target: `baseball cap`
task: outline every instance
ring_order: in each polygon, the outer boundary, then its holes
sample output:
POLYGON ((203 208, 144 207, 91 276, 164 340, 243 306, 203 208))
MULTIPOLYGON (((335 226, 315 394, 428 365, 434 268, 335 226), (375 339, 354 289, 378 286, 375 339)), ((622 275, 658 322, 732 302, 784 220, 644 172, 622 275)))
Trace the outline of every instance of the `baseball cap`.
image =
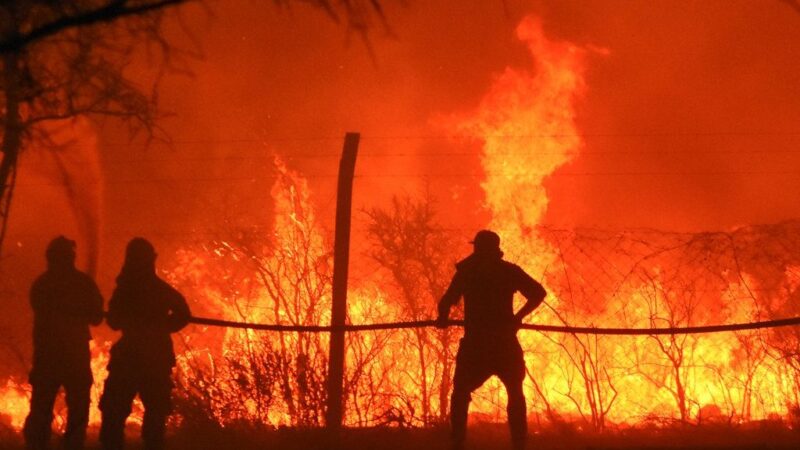
POLYGON ((500 244, 500 239, 499 235, 492 231, 488 230, 482 230, 477 232, 474 238, 470 243, 474 245, 476 251, 499 250, 500 244))

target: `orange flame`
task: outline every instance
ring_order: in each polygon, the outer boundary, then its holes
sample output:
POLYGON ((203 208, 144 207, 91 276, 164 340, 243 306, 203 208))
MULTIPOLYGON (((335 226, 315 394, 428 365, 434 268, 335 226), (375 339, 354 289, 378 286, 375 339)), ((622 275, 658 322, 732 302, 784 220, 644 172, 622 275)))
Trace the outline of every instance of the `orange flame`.
POLYGON ((0 424, 5 424, 16 430, 21 430, 29 409, 29 398, 30 387, 16 382, 9 378, 0 390, 0 412, 0 424))
MULTIPOLYGON (((719 310, 726 299, 710 295, 679 300, 662 285, 662 276, 666 273, 656 260, 648 270, 649 282, 628 282, 624 292, 597 293, 588 297, 571 292, 567 265, 550 239, 541 235, 541 223, 549 201, 544 184, 548 177, 574 158, 583 145, 576 122, 576 105, 585 91, 584 71, 587 51, 570 43, 548 40, 538 19, 526 18, 517 29, 517 36, 527 44, 536 63, 534 71, 506 69, 495 81, 475 112, 457 122, 454 129, 468 135, 477 135, 484 141, 482 162, 486 177, 482 185, 491 217, 489 226, 502 236, 507 257, 544 281, 550 295, 545 306, 535 313, 537 323, 598 324, 605 326, 676 326, 694 324, 705 310, 719 310)), ((675 416, 677 411, 681 420, 702 416, 704 405, 727 405, 728 414, 738 411, 742 418, 763 417, 783 409, 779 393, 787 391, 787 379, 776 376, 780 371, 773 361, 765 361, 757 333, 735 335, 654 337, 644 338, 582 336, 578 335, 551 336, 523 333, 521 337, 531 375, 526 388, 535 410, 546 412, 552 421, 563 415, 574 416, 600 430, 609 423, 635 423, 650 415, 675 416), (756 358, 759 364, 738 368, 734 351, 750 351, 747 362, 756 358), (760 391, 760 405, 750 404, 751 392, 758 384, 760 391), (636 367, 640 375, 627 375, 621 366, 636 367)), ((505 394, 496 379, 483 389, 473 407, 477 413, 501 420, 505 394)), ((757 315, 743 307, 730 319, 751 319, 757 315)), ((610 268, 625 261, 615 261, 611 254, 608 258, 610 268)), ((742 286, 731 285, 727 294, 731 295, 742 286)))
MULTIPOLYGON (((589 288, 587 277, 571 286, 570 276, 589 277, 592 270, 578 271, 558 246, 559 237, 540 226, 549 202, 544 185, 549 175, 572 160, 583 145, 575 120, 577 103, 585 90, 583 75, 587 51, 573 45, 548 39, 535 19, 525 19, 517 29, 518 37, 527 44, 537 64, 532 71, 506 69, 495 81, 475 112, 454 122, 458 132, 482 137, 485 201, 492 216, 489 226, 501 234, 508 257, 544 282, 551 296, 535 315, 535 322, 618 327, 657 327, 695 325, 713 312, 715 321, 745 321, 760 316, 753 303, 742 304, 757 280, 741 279, 706 279, 689 294, 675 291, 673 274, 681 256, 665 253, 640 267, 624 259, 625 244, 646 252, 647 240, 620 232, 615 236, 624 246, 590 235, 605 266, 637 275, 623 278, 611 293, 589 288)), ((577 421, 579 427, 602 429, 613 424, 637 424, 654 419, 746 421, 771 417, 776 412, 785 413, 794 378, 779 359, 765 357, 764 335, 757 332, 708 336, 605 337, 524 333, 520 333, 530 375, 525 385, 532 419, 577 421)), ((200 286, 205 310, 227 318, 269 323, 318 325, 329 322, 330 248, 316 219, 306 181, 277 160, 278 179, 271 193, 275 206, 274 230, 267 238, 252 234, 219 241, 202 257, 198 251, 186 250, 172 275, 200 286)), ((191 348, 179 358, 186 391, 201 390, 214 417, 221 424, 246 419, 276 425, 317 425, 322 412, 327 335, 235 331, 208 331, 208 342, 190 334, 191 348)), ((420 333, 406 330, 348 334, 347 424, 361 426, 379 424, 416 425, 433 423, 443 398, 431 393, 438 380, 452 375, 432 348, 438 343, 433 330, 420 333)), ((349 302, 350 321, 370 323, 404 319, 402 308, 389 292, 375 286, 381 279, 354 279, 349 302)), ((472 420, 505 421, 505 392, 495 379, 475 394, 472 406, 472 420)), ((452 358, 453 347, 442 350, 452 358)))
POLYGON ((529 269, 540 273, 549 262, 541 250, 547 246, 537 238, 534 226, 539 224, 547 208, 548 200, 543 184, 547 177, 574 157, 582 143, 575 121, 575 104, 585 90, 583 74, 586 51, 569 43, 551 41, 545 37, 541 24, 537 19, 527 18, 517 28, 517 37, 526 43, 536 63, 534 70, 526 71, 507 68, 495 81, 475 112, 456 123, 456 130, 469 135, 478 135, 484 142, 482 161, 486 176, 482 186, 486 196, 486 204, 492 215, 490 226, 503 237, 505 247, 514 253, 521 249, 537 249, 535 258, 530 251, 524 260, 520 254, 510 255, 529 269))
MULTIPOLYGON (((648 259, 646 267, 630 264, 608 239, 590 236, 603 265, 634 276, 624 276, 611 293, 589 287, 591 268, 578 272, 575 262, 564 256, 558 235, 541 226, 549 201, 545 187, 548 177, 575 158, 584 145, 576 123, 576 106, 586 90, 584 75, 588 51, 569 43, 549 40, 537 19, 527 18, 517 28, 517 37, 527 45, 536 63, 531 70, 507 69, 497 77, 475 111, 451 122, 455 131, 483 140, 482 164, 486 175, 482 185, 491 219, 488 226, 501 234, 507 257, 544 282, 550 296, 534 316, 537 323, 642 327, 693 326, 712 313, 715 321, 750 321, 763 315, 753 300, 758 278, 745 273, 735 278, 726 272, 700 286, 679 285, 686 292, 676 292, 673 273, 680 257, 666 252, 648 259), (571 276, 585 277, 572 285, 571 276)), ((529 374, 525 386, 532 420, 575 421, 582 427, 602 429, 613 424, 639 424, 654 419, 746 421, 771 418, 797 400, 797 374, 782 359, 771 356, 763 332, 694 336, 603 337, 520 332, 529 374)), ((274 218, 271 233, 239 229, 201 248, 186 248, 178 253, 167 278, 197 299, 194 313, 234 320, 291 325, 329 324, 331 261, 330 246, 315 214, 310 189, 305 179, 276 158, 277 180, 273 187, 274 218)), ((201 413, 224 426, 239 421, 295 426, 320 426, 324 410, 328 338, 326 334, 263 332, 193 327, 183 334, 178 358, 179 414, 201 413)), ((452 367, 441 363, 443 354, 452 360, 454 345, 435 330, 384 331, 347 334, 346 423, 353 426, 392 425, 428 425, 444 419, 442 404, 448 397, 433 394, 438 381, 452 376, 452 367)), ((349 294, 349 322, 380 323, 406 319, 407 312, 377 278, 353 279, 349 294)), ((499 380, 492 380, 476 393, 471 408, 472 420, 504 421, 506 398, 499 380)), ((19 430, 27 412, 29 387, 9 380, 0 390, 0 404, 11 426, 19 430)), ((93 406, 100 391, 108 352, 108 345, 92 347, 95 381, 93 406)), ((780 288, 792 295, 800 291, 799 269, 787 266, 780 288)), ((646 243, 620 232, 613 238, 646 249, 646 243)), ((99 419, 94 405, 91 420, 96 425, 99 419)))
MULTIPOLYGON (((6 422, 11 428, 20 432, 30 409, 30 399, 31 387, 28 382, 19 383, 11 379, 7 379, 4 387, 0 387, 0 423, 6 422)), ((101 420, 101 416, 98 406, 104 383, 108 373, 106 369, 109 357, 111 342, 98 343, 94 339, 89 343, 91 355, 90 363, 94 381, 90 394, 90 408, 89 427, 99 427, 101 420)), ((54 421, 56 428, 63 430, 66 424, 67 412, 63 399, 57 399, 54 409, 54 421)), ((143 411, 143 407, 139 399, 135 399, 133 406, 133 412, 129 419, 130 422, 141 424, 143 411)))

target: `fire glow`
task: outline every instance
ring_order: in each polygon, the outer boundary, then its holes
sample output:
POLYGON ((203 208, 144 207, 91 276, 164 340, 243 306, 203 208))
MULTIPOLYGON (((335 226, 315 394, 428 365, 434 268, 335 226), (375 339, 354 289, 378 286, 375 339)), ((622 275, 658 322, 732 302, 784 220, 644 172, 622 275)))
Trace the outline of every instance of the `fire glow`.
MULTIPOLYGON (((730 250, 742 257, 757 244, 751 242, 727 243, 726 237, 618 232, 594 235, 540 227, 548 202, 544 180, 575 157, 583 145, 575 120, 575 108, 586 88, 583 74, 587 50, 568 43, 549 41, 536 19, 525 19, 517 29, 518 38, 528 46, 536 64, 531 71, 508 69, 497 77, 476 111, 450 121, 454 132, 481 137, 484 193, 491 220, 487 226, 501 234, 506 257, 543 281, 550 295, 531 319, 537 323, 626 327, 664 327, 758 320, 775 315, 796 315, 789 301, 800 294, 800 267, 783 267, 778 277, 745 263, 734 271, 730 250), (699 256, 709 252, 721 254, 713 267, 699 256), (687 271, 706 271, 695 277, 685 276, 687 271)), ((721 420, 734 423, 787 417, 799 403, 800 365, 796 359, 781 357, 781 342, 798 342, 798 331, 728 333, 709 336, 604 337, 520 332, 529 374, 525 384, 530 421, 575 422, 593 430, 658 421, 692 422, 721 420)), ((196 313, 233 320, 292 325, 328 324, 330 307, 331 246, 317 219, 307 182, 278 158, 275 165, 278 176, 272 191, 275 216, 270 236, 243 229, 229 237, 182 250, 165 275, 182 290, 194 294, 196 313)), ((206 329, 195 327, 185 332, 179 347, 177 405, 179 415, 203 414, 223 425, 248 420, 271 425, 310 426, 323 425, 328 338, 325 334, 206 329)), ((390 425, 423 426, 441 422, 447 417, 439 380, 453 376, 444 360, 454 354, 456 342, 438 339, 436 330, 417 331, 401 330, 349 334, 347 342, 346 423, 353 426, 390 425)), ((374 323, 404 320, 407 315, 377 278, 350 281, 349 322, 374 323)), ((505 421, 505 394, 498 380, 493 380, 475 394, 471 410, 475 420, 505 421)), ((27 386, 9 381, 0 389, 0 401, 12 427, 19 430, 27 410, 27 386)), ((96 398, 107 359, 107 346, 93 348, 96 398)), ((92 424, 98 424, 97 410, 92 408, 92 424)))

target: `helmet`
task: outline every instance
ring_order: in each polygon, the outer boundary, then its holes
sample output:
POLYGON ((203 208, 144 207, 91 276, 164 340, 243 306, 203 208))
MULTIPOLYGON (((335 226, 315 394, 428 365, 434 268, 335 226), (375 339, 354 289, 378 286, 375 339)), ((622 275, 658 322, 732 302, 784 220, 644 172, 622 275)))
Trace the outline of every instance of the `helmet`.
POLYGON ((144 262, 149 261, 154 261, 156 257, 156 253, 153 245, 147 240, 141 237, 137 237, 130 240, 126 248, 126 260, 133 261, 140 261, 144 262))
POLYGON ((58 262, 74 261, 76 252, 75 254, 76 242, 62 235, 60 235, 52 240, 48 245, 45 254, 47 261, 51 263, 58 262))

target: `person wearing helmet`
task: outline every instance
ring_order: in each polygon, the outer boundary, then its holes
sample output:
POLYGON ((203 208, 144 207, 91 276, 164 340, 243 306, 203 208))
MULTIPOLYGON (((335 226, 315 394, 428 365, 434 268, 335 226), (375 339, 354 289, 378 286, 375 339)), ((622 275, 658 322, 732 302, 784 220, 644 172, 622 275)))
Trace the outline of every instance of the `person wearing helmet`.
POLYGON ((106 380, 100 406, 102 417, 100 440, 105 450, 123 449, 125 422, 130 413, 133 399, 138 393, 144 406, 144 417, 141 431, 145 450, 163 449, 166 420, 171 410, 172 368, 176 365, 171 335, 186 326, 190 317, 190 311, 184 297, 175 289, 156 275, 155 268, 156 252, 151 243, 142 238, 134 238, 127 245, 124 264, 117 278, 117 285, 109 302, 107 322, 111 328, 122 332, 122 336, 112 347, 108 370, 109 374, 106 380))
POLYGON ((23 433, 27 448, 36 450, 49 448, 54 404, 59 388, 64 387, 68 412, 66 428, 63 438, 63 447, 69 450, 83 449, 89 416, 90 390, 93 380, 90 364, 90 351, 88 341, 92 338, 88 326, 101 324, 103 316, 103 299, 97 286, 91 277, 75 268, 76 248, 75 242, 63 236, 51 240, 46 250, 47 270, 34 281, 30 293, 30 303, 33 310, 33 364, 29 379, 32 390, 29 413, 24 424, 23 433))
POLYGON ((462 449, 465 442, 468 407, 472 392, 483 384, 492 374, 498 376, 505 386, 508 396, 507 412, 513 447, 518 450, 524 448, 527 434, 526 406, 523 390, 525 367, 522 350, 516 336, 523 318, 532 312, 543 300, 546 295, 544 288, 518 266, 502 259, 503 253, 500 249, 500 237, 492 231, 484 230, 478 232, 472 242, 474 249, 473 254, 456 264, 456 272, 447 290, 438 304, 437 327, 446 327, 450 309, 464 296, 464 336, 461 340, 456 358, 456 363, 450 407, 452 445, 454 449, 462 449), (513 295, 518 291, 528 300, 516 314, 513 309, 513 295))

